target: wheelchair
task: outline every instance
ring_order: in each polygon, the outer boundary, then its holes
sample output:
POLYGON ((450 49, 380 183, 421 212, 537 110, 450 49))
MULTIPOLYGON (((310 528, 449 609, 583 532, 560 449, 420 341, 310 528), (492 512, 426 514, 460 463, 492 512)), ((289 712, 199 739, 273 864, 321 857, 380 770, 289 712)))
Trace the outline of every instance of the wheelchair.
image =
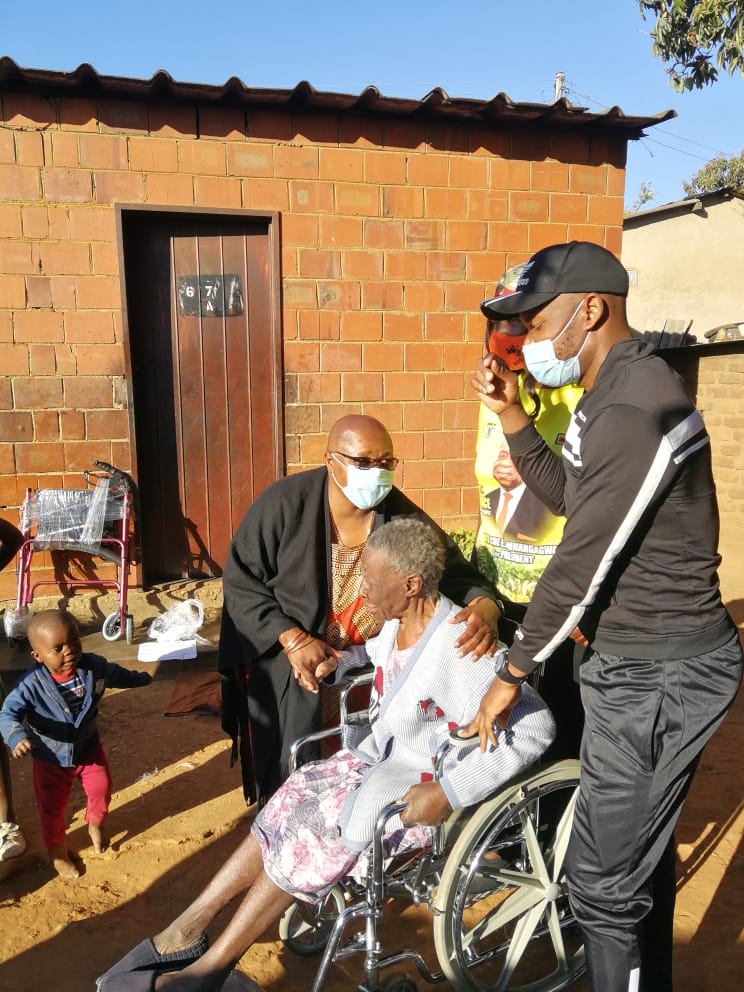
MULTIPOLYGON (((431 848, 390 858, 382 847, 386 823, 406 807, 397 802, 380 811, 371 846, 366 853, 366 879, 362 882, 346 877, 317 906, 298 901, 287 909, 280 921, 280 937, 289 951, 306 956, 323 953, 311 992, 322 992, 332 964, 353 955, 363 955, 362 976, 357 992, 418 992, 411 970, 429 983, 471 992, 556 992, 569 986, 585 971, 583 944, 568 903, 563 867, 579 785, 579 761, 563 760, 528 770, 476 807, 455 811, 434 833, 431 848), (431 968, 419 951, 412 948, 383 952, 379 930, 386 906, 397 898, 427 908, 433 921, 433 942, 439 968, 431 968), (381 979, 381 972, 406 963, 410 967, 381 979)), ((298 767, 300 753, 307 744, 335 735, 348 747, 368 727, 366 711, 350 712, 348 697, 354 687, 372 682, 371 672, 345 681, 340 694, 340 726, 306 736, 294 743, 290 757, 290 771, 298 767)), ((435 758, 436 775, 450 742, 444 742, 435 758)))

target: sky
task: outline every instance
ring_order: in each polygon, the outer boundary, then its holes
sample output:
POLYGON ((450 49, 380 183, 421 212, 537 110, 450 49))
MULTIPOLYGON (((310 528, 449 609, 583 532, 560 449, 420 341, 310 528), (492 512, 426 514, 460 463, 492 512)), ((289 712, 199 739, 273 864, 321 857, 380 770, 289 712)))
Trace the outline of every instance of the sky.
POLYGON ((18 0, 0 0, 0 51, 22 67, 66 71, 88 62, 101 74, 146 79, 162 68, 178 81, 221 85, 234 75, 250 87, 291 88, 304 79, 318 90, 357 94, 371 84, 385 96, 420 99, 439 86, 451 96, 486 100, 503 91, 514 101, 551 103, 556 72, 565 72, 568 100, 595 113, 617 105, 628 115, 651 116, 673 107, 679 117, 649 129, 645 138, 629 144, 626 186, 626 210, 636 202, 641 183, 650 183, 655 195, 647 207, 683 198, 683 183, 715 155, 738 155, 744 148, 744 77, 725 75, 704 90, 676 94, 668 83, 663 63, 652 55, 651 22, 641 19, 637 0, 531 0, 517 4, 503 0, 378 0, 368 3, 351 0, 272 0, 218 0, 213 5, 187 0, 128 0, 120 5, 93 0, 35 0, 30 8, 18 0))

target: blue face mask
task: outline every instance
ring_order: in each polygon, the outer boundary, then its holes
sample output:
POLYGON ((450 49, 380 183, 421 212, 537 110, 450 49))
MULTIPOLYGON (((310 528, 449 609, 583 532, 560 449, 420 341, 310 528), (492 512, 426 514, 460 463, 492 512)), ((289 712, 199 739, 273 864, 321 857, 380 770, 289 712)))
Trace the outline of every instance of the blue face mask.
POLYGON ((578 382, 581 376, 579 357, 589 339, 588 334, 576 355, 565 359, 559 359, 555 353, 554 344, 569 328, 584 302, 583 298, 561 331, 554 339, 547 339, 523 345, 523 357, 528 370, 538 383, 550 388, 556 388, 578 382))
MULTIPOLYGON (((361 469, 352 465, 344 465, 347 472, 347 485, 339 487, 352 504, 362 510, 368 510, 377 506, 392 491, 394 474, 393 470, 387 470, 379 468, 361 469)), ((339 464, 345 464, 338 459, 339 464)))

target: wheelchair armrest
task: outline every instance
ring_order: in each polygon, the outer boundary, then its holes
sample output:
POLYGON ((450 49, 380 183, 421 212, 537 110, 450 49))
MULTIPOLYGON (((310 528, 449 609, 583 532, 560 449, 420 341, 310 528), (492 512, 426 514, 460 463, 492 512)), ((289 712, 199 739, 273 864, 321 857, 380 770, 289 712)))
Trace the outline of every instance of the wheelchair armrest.
POLYGON ((338 735, 341 729, 340 726, 333 726, 322 730, 305 735, 295 740, 291 746, 288 761, 289 769, 289 773, 295 772, 302 762, 299 759, 299 755, 302 749, 305 745, 338 735))
POLYGON ((372 684, 374 677, 374 670, 370 668, 361 670, 351 670, 341 680, 341 690, 339 700, 339 710, 340 722, 342 726, 349 723, 356 725, 362 724, 362 714, 368 720, 368 710, 363 710, 350 713, 348 709, 348 697, 353 690, 360 686, 372 684))
POLYGON ((365 727, 369 725, 368 709, 349 712, 348 705, 348 697, 352 690, 358 686, 372 684, 374 673, 372 669, 347 673, 340 682, 341 690, 339 698, 339 724, 305 735, 297 739, 291 746, 288 762, 290 774, 296 770, 302 762, 298 759, 304 745, 337 736, 344 737, 344 732, 348 729, 365 727))

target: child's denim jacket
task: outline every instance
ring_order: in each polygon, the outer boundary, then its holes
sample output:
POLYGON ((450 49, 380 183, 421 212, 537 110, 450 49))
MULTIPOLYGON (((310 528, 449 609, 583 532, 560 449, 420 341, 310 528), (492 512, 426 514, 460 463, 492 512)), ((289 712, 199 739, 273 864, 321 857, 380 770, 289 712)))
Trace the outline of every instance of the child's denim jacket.
POLYGON ((85 694, 81 710, 74 719, 52 677, 42 664, 36 663, 22 676, 6 698, 0 713, 0 733, 11 751, 23 738, 29 738, 33 745, 32 756, 36 759, 64 767, 73 767, 80 763, 86 752, 98 739, 97 716, 99 702, 107 687, 122 688, 149 684, 152 678, 148 673, 130 671, 93 653, 83 653, 77 669, 85 685, 85 694))

